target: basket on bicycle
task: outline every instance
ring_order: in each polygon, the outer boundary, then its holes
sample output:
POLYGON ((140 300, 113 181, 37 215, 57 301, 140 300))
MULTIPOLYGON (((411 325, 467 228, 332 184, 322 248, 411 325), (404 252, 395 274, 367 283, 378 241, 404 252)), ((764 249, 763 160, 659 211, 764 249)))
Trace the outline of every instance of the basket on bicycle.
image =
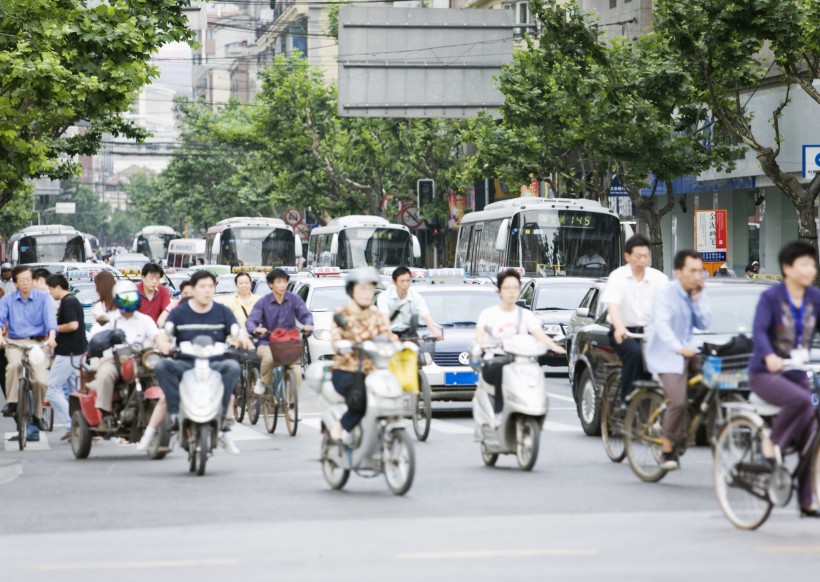
POLYGON ((300 331, 296 329, 289 330, 277 329, 270 334, 270 347, 274 365, 277 366, 288 366, 293 364, 300 360, 302 351, 302 343, 300 331))
POLYGON ((709 355, 703 358, 701 372, 704 384, 712 388, 720 390, 734 390, 747 388, 748 382, 748 363, 751 354, 742 354, 722 357, 709 355))

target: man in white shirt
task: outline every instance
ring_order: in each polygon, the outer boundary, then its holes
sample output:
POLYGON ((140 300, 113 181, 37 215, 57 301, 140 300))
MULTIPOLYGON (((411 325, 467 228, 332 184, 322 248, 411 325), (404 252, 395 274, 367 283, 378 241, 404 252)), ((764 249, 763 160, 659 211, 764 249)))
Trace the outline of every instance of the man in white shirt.
POLYGON ((588 245, 586 249, 586 254, 580 257, 576 263, 576 266, 583 267, 588 266, 586 265, 605 267, 607 262, 597 253, 592 245, 588 245))
POLYGON ((412 317, 416 315, 426 323, 434 338, 441 339, 442 335, 440 327, 434 321, 424 298, 417 292, 411 288, 412 282, 411 272, 409 268, 402 266, 395 269, 392 274, 394 286, 379 295, 377 302, 378 309, 387 315, 390 320, 391 330, 400 337, 410 331, 412 317))
POLYGON ((652 304, 656 291, 668 282, 668 278, 660 271, 649 266, 651 257, 650 242, 646 237, 638 234, 633 236, 626 242, 624 256, 626 265, 614 270, 609 276, 601 301, 606 305, 611 326, 610 334, 614 350, 622 360, 621 381, 621 397, 624 404, 632 390, 633 381, 646 377, 640 342, 634 339, 627 337, 627 333, 642 334, 651 320, 652 304))

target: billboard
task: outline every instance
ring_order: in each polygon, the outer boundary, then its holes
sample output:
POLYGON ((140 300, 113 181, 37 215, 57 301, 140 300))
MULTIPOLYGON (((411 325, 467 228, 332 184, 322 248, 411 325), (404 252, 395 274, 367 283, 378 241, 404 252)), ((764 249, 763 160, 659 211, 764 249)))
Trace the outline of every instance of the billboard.
POLYGON ((726 210, 700 210, 695 212, 695 226, 696 250, 701 254, 704 266, 712 275, 722 264, 727 262, 728 252, 728 223, 726 210))
POLYGON ((439 118, 463 118, 475 116, 481 110, 493 112, 503 104, 503 96, 494 83, 503 65, 512 61, 514 22, 514 10, 472 10, 416 8, 361 7, 341 6, 339 13, 339 61, 338 112, 340 116, 368 117, 439 118))

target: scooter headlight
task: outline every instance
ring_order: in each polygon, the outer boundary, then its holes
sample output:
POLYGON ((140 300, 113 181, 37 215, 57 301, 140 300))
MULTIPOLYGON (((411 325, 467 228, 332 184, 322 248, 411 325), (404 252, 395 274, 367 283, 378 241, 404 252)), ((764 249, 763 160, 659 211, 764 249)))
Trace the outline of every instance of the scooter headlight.
POLYGON ((158 364, 162 358, 158 352, 150 351, 144 355, 142 361, 144 368, 148 371, 153 371, 158 364))

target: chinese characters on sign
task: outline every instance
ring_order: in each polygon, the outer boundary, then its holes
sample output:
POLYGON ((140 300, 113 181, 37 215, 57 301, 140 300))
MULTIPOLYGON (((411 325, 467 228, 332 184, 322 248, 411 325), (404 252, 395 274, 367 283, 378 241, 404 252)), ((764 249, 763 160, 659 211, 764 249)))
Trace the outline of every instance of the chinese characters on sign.
POLYGON ((728 254, 728 245, 727 210, 704 210, 695 212, 695 234, 696 250, 701 253, 705 269, 712 275, 719 269, 721 265, 727 262, 728 254))

